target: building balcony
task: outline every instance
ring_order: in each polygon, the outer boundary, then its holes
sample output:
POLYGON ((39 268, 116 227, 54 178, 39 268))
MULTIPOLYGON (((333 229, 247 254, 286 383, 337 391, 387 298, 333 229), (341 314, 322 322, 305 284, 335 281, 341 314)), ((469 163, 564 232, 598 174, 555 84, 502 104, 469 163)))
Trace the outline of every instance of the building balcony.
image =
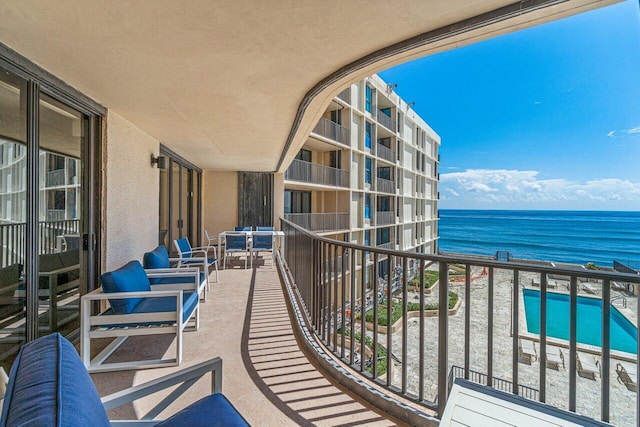
POLYGON ((285 180, 303 182, 320 185, 349 188, 350 180, 349 171, 334 168, 299 160, 294 160, 285 173, 285 180))
POLYGON ((396 218, 395 213, 394 211, 377 211, 376 214, 376 225, 388 225, 393 224, 396 222, 396 218))
POLYGON ((395 163, 395 156, 394 151, 382 144, 378 143, 377 142, 376 148, 376 152, 377 156, 392 163, 395 163))
POLYGON ((312 131, 312 133, 340 143, 345 145, 349 145, 350 141, 350 130, 334 122, 325 118, 320 118, 318 123, 312 131))
POLYGON ((65 178, 65 169, 59 169, 57 170, 50 171, 46 173, 45 187, 57 187, 66 185, 65 178))
POLYGON ((396 187, 395 186, 395 181, 385 179, 378 177, 376 181, 376 187, 377 191, 391 194, 395 194, 396 187))
POLYGON ((348 87, 337 95, 337 97, 348 104, 351 104, 351 91, 350 87, 348 87))
POLYGON ((395 249, 395 242, 384 242, 386 243, 381 243, 376 245, 376 248, 381 249, 391 249, 391 250, 395 249))
POLYGON ((349 217, 349 212, 339 212, 335 213, 286 213, 284 218, 308 230, 319 232, 345 230, 350 228, 349 217))
POLYGON ((377 119, 378 123, 379 123, 391 131, 395 133, 395 120, 381 111, 379 109, 377 112, 377 119))

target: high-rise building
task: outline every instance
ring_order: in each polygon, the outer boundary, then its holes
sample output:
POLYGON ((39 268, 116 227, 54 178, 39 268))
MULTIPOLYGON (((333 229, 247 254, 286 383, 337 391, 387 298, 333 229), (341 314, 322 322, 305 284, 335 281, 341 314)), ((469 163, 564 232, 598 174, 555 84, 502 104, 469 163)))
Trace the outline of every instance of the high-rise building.
MULTIPOLYGON (((394 86, 374 75, 352 85, 337 95, 331 102, 285 174, 285 218, 319 234, 340 240, 383 248, 429 253, 435 253, 437 249, 438 153, 440 138, 412 108, 393 91, 394 86)), ((384 260, 379 260, 378 272, 382 277, 385 273, 384 260)))

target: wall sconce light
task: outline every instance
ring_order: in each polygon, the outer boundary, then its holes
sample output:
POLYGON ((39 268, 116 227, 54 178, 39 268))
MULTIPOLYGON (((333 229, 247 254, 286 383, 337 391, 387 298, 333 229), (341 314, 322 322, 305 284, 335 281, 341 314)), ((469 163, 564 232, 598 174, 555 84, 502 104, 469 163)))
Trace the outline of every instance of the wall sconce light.
POLYGON ((163 156, 161 156, 155 157, 152 153, 151 158, 151 165, 157 165, 158 170, 159 169, 166 169, 167 167, 167 157, 163 156))

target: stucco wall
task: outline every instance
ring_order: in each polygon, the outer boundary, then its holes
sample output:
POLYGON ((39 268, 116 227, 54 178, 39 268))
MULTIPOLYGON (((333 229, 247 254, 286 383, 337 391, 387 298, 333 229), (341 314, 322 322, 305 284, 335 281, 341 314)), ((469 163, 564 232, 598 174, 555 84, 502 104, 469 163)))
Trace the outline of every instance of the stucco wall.
POLYGON ((106 195, 105 200, 104 266, 107 272, 133 259, 141 260, 144 253, 154 248, 158 243, 159 170, 151 166, 150 159, 152 153, 157 155, 159 151, 159 142, 113 111, 108 111, 105 163, 106 165, 105 182, 106 195))
POLYGON ((203 210, 202 214, 203 230, 207 230, 209 234, 217 236, 222 231, 233 230, 233 227, 237 225, 238 217, 238 176, 237 172, 203 171, 202 202, 202 206, 203 210))

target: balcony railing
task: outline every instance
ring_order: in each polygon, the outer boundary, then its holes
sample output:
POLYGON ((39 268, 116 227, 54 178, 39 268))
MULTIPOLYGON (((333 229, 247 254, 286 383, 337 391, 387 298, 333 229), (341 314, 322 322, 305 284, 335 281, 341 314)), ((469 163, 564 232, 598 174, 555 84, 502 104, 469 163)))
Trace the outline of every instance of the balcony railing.
POLYGON ((349 171, 345 171, 340 169, 324 166, 296 159, 290 165, 285 174, 285 180, 299 181, 323 185, 342 187, 349 187, 349 171))
POLYGON ((385 225, 394 224, 396 219, 394 211, 377 211, 376 214, 376 225, 385 225))
POLYGON ((348 104, 352 103, 351 102, 351 92, 350 88, 347 88, 341 92, 336 96, 348 104))
POLYGON ((377 116, 377 121, 388 129, 392 131, 393 132, 395 132, 395 120, 383 112, 379 110, 378 109, 377 116))
POLYGON ((336 212, 338 213, 286 213, 284 218, 306 229, 319 232, 328 231, 344 230, 350 228, 349 219, 349 213, 336 212))
MULTIPOLYGON (((2 268, 17 263, 24 263, 26 223, 15 223, 13 224, 4 224, 0 225, 0 268, 2 268)), ((68 234, 79 234, 79 220, 65 220, 63 221, 43 221, 38 224, 38 237, 39 254, 43 254, 54 253, 56 249, 56 237, 68 234)))
POLYGON ((340 143, 345 145, 349 145, 350 139, 350 130, 340 125, 325 118, 321 118, 318 123, 315 127, 312 132, 316 134, 340 143))
POLYGON ((395 194, 395 182, 393 181, 378 177, 377 180, 377 190, 381 192, 393 194, 395 194))
POLYGON ((45 183, 46 187, 56 187, 65 185, 65 169, 60 169, 58 170, 50 171, 46 173, 46 181, 45 183))
MULTIPOLYGON (((336 368, 334 376, 363 376, 388 390, 386 399, 394 399, 397 394, 442 415, 448 398, 451 365, 462 367, 454 375, 477 381, 574 411, 595 419, 614 422, 635 422, 639 414, 639 395, 615 381, 617 363, 631 362, 630 372, 635 378, 639 365, 637 344, 626 351, 611 348, 612 297, 630 287, 640 285, 640 275, 567 266, 555 267, 547 263, 519 260, 501 261, 488 257, 453 255, 431 255, 381 249, 323 238, 284 219, 281 225, 286 237, 284 255, 288 269, 289 294, 304 320, 309 339, 322 342, 326 348, 351 368, 345 373, 336 368), (602 340, 600 345, 578 342, 578 331, 587 327, 578 323, 578 303, 586 301, 599 301, 601 309, 596 319, 602 340), (549 335, 551 321, 546 314, 553 314, 547 302, 561 297, 567 304, 567 339, 549 335), (577 355, 600 358, 600 374, 590 388, 583 383, 577 388, 577 355), (535 310, 537 331, 532 333, 520 308, 531 295, 537 296, 539 304, 530 306, 535 310), (547 353, 563 352, 566 368, 553 375, 547 375, 547 353), (531 365, 522 363, 519 343, 523 340, 532 341, 537 349, 537 361, 531 365), (437 292, 427 299, 427 293, 416 291, 425 287, 428 269, 437 277, 437 292), (391 326, 394 311, 399 317, 390 333, 379 321, 391 326), (577 294, 595 288, 598 295, 586 297, 577 294), (565 378, 562 386, 548 387, 550 381, 559 382, 560 374, 565 378), (349 271, 355 274, 338 275, 336 265, 339 261, 342 271, 349 271), (627 284, 622 290, 618 290, 616 283, 627 284), (435 315, 426 316, 428 310, 435 315)), ((389 409, 398 417, 407 416, 407 406, 398 404, 389 409)), ((363 388, 362 397, 381 402, 369 393, 363 388)), ((633 304, 640 310, 640 298, 634 297, 633 304)), ((637 339, 637 329, 632 336, 637 339)))
POLYGON ((377 146, 377 156, 386 160, 390 162, 395 163, 395 157, 394 153, 391 149, 387 147, 382 144, 378 143, 377 146))
POLYGON ((386 243, 381 243, 376 245, 377 248, 380 249, 395 249, 395 242, 384 242, 386 243))

